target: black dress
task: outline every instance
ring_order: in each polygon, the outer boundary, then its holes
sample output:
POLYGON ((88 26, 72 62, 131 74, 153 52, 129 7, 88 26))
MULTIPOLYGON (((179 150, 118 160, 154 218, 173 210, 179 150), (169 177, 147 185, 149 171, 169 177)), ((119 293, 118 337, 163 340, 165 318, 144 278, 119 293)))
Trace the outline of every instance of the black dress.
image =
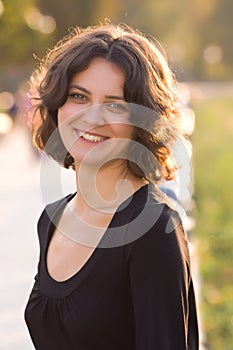
POLYGON ((178 214, 166 204, 159 201, 147 184, 136 192, 118 208, 99 244, 81 270, 64 282, 57 282, 49 275, 46 264, 46 257, 48 246, 55 228, 55 224, 68 202, 74 195, 70 195, 46 207, 39 220, 38 227, 40 246, 40 259, 34 285, 25 310, 25 318, 35 348, 41 350, 198 350, 198 331, 194 291, 190 268, 190 262, 186 235, 183 230, 178 214))

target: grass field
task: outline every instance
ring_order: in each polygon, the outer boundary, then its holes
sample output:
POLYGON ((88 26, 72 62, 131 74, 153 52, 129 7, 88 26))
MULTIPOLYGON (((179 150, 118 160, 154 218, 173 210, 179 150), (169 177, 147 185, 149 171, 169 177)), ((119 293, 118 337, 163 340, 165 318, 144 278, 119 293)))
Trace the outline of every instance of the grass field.
POLYGON ((195 212, 196 222, 194 234, 198 241, 198 246, 202 283, 202 291, 201 289, 203 321, 210 350, 233 350, 233 99, 209 99, 193 101, 193 106, 196 116, 196 128, 193 138, 194 186, 195 190, 194 197, 196 204, 195 212))

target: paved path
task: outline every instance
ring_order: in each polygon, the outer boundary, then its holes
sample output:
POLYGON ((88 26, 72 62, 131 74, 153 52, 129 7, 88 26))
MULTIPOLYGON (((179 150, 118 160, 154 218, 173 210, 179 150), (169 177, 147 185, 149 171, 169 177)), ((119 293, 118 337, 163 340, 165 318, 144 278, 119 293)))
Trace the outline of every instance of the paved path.
MULTIPOLYGON (((41 194, 40 179, 40 163, 32 151, 29 138, 26 129, 21 126, 16 126, 9 134, 4 137, 0 135, 0 162, 1 166, 0 177, 0 211, 1 215, 0 234, 0 344, 0 350, 30 350, 34 349, 29 338, 28 332, 24 322, 24 308, 28 298, 33 282, 33 276, 35 275, 39 253, 36 227, 36 223, 39 216, 44 205, 41 194)), ((66 175, 62 188, 65 194, 72 192, 74 188, 74 172, 71 180, 71 174, 66 175)), ((53 189, 53 180, 50 176, 47 185, 53 189)), ((51 200, 59 199, 59 196, 54 195, 51 200)), ((60 177, 64 178, 63 172, 60 177)))
POLYGON ((39 164, 30 152, 28 136, 23 130, 16 128, 11 133, 0 140, 0 161, 1 165, 0 198, 1 223, 0 234, 0 276, 1 280, 0 299, 0 350, 29 350, 35 348, 31 345, 23 318, 23 312, 28 294, 32 285, 32 277, 35 272, 36 261, 38 256, 38 248, 35 230, 35 220, 39 213, 41 205, 39 186, 38 171, 39 164))
POLYGON ((0 323, 0 349, 22 349, 26 350, 32 348, 27 338, 27 334, 23 320, 23 310, 27 294, 31 284, 30 273, 34 274, 34 270, 37 253, 37 244, 35 241, 35 235, 33 231, 33 219, 37 214, 40 205, 39 192, 36 170, 38 166, 30 156, 26 143, 27 139, 14 130, 11 133, 0 140, 0 155, 1 171, 0 192, 1 228, 0 237, 1 241, 0 248, 1 270, 0 308, 1 312, 0 323))
MULTIPOLYGON (((0 165, 1 163, 0 200, 1 223, 0 232, 0 281, 0 350, 30 350, 34 349, 31 343, 24 321, 24 308, 33 283, 33 276, 35 275, 38 258, 38 244, 36 228, 36 222, 44 205, 41 195, 40 174, 40 163, 33 154, 30 147, 29 136, 24 128, 17 126, 11 132, 11 133, 0 140, 0 165)), ((73 175, 65 173, 65 179, 63 187, 64 194, 72 192, 74 188, 73 175)), ((194 267, 196 279, 195 283, 199 286, 198 279, 198 271, 196 259, 195 259, 194 267)), ((48 178, 48 184, 52 188, 53 182, 53 178, 48 178)), ((191 247, 192 250, 195 254, 195 249, 191 247)))

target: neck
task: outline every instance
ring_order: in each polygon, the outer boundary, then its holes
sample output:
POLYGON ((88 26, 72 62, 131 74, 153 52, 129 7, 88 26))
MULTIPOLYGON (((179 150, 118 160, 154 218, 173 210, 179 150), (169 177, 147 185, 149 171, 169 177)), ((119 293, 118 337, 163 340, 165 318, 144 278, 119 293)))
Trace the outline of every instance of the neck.
POLYGON ((77 193, 75 205, 78 209, 83 211, 92 209, 96 211, 100 211, 106 213, 113 213, 119 205, 139 188, 145 184, 142 180, 137 178, 128 168, 126 162, 120 159, 118 161, 114 160, 114 162, 106 164, 99 169, 95 166, 75 164, 76 174, 77 193))

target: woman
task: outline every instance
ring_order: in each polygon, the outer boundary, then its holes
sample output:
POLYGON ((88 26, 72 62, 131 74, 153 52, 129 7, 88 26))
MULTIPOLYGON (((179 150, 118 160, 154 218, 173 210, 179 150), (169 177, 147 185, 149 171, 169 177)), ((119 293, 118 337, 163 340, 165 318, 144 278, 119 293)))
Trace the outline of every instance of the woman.
POLYGON ((81 30, 76 30, 49 53, 33 76, 31 93, 34 100, 34 112, 32 123, 35 144, 63 166, 73 168, 76 173, 77 192, 46 206, 38 222, 38 229, 40 244, 40 258, 37 275, 25 312, 26 323, 36 349, 65 349, 177 350, 198 350, 198 335, 196 311, 187 240, 178 215, 169 205, 158 189, 159 180, 172 178, 175 173, 175 164, 172 160, 170 149, 173 141, 178 137, 178 99, 175 81, 164 56, 153 42, 128 26, 107 24, 81 30))

